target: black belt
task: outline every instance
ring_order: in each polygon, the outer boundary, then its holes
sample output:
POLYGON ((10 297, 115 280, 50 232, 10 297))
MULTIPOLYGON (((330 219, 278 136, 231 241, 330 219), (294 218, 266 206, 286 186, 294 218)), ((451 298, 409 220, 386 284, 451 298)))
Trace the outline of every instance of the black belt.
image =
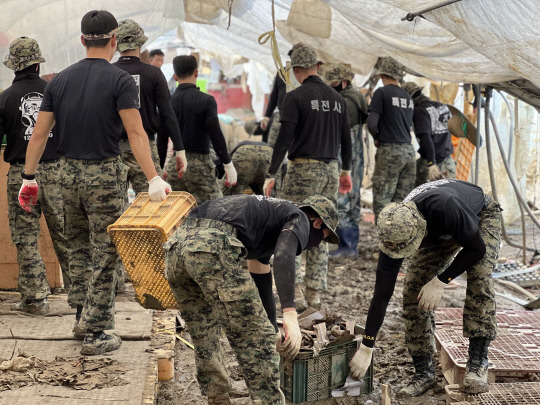
MULTIPOLYGON (((54 163, 59 162, 59 159, 49 159, 45 160, 41 160, 40 159, 39 164, 46 163, 54 163)), ((10 165, 23 164, 25 164, 25 160, 18 160, 10 162, 10 165)))

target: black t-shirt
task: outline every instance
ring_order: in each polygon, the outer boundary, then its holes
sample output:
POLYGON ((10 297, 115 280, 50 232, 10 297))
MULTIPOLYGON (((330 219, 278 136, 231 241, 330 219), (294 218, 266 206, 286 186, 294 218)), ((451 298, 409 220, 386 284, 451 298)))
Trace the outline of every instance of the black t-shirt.
POLYGON ((210 154, 210 141, 216 154, 225 164, 231 161, 228 155, 224 137, 219 127, 219 122, 216 102, 213 96, 201 92, 195 84, 185 83, 181 83, 176 89, 171 98, 171 102, 179 125, 184 147, 186 151, 204 154, 210 154))
POLYGON ((435 150, 426 147, 420 143, 419 153, 421 157, 429 162, 433 162, 440 163, 453 152, 453 147, 451 139, 451 135, 448 130, 448 122, 451 116, 449 109, 446 105, 435 101, 430 100, 421 103, 415 106, 413 120, 416 136, 420 138, 424 135, 430 136, 435 150))
POLYGON ((86 58, 68 67, 55 76, 46 87, 41 107, 41 111, 53 112, 56 122, 55 132, 58 137, 58 153, 62 156, 75 159, 102 160, 108 158, 118 156, 120 152, 118 145, 123 127, 118 111, 123 109, 138 108, 138 92, 134 79, 126 72, 112 65, 104 59, 86 58))
MULTIPOLYGON (((182 143, 178 124, 170 102, 170 95, 166 79, 161 70, 155 66, 142 62, 138 57, 132 56, 123 56, 113 65, 131 74, 137 85, 139 94, 140 112, 144 128, 150 140, 155 140, 155 136, 160 128, 160 120, 161 122, 162 130, 172 139, 176 150, 182 150, 183 148, 177 149, 182 143)), ((127 140, 127 134, 124 129, 122 132, 122 138, 127 140)))
POLYGON ((350 125, 345 101, 341 95, 323 82, 318 76, 310 76, 304 80, 303 84, 298 88, 285 95, 279 121, 296 124, 293 140, 289 150, 289 159, 302 158, 311 158, 327 162, 337 159, 342 137, 350 137, 350 125))
POLYGON ((377 113, 380 115, 378 123, 378 132, 376 140, 380 142, 397 143, 411 143, 410 129, 412 122, 414 105, 412 100, 408 93, 397 85, 390 84, 376 90, 374 94, 369 107, 369 111, 377 113))
POLYGON ((229 224, 237 230, 237 237, 243 244, 248 251, 247 259, 256 259, 264 264, 268 264, 270 259, 273 254, 278 238, 283 230, 290 230, 299 240, 297 256, 304 250, 308 242, 310 226, 307 216, 294 204, 289 201, 260 196, 236 195, 219 198, 205 203, 191 211, 190 217, 213 219, 229 224))
POLYGON ((281 111, 282 109, 282 105, 283 99, 286 93, 286 84, 281 78, 278 73, 276 74, 272 90, 269 99, 267 108, 265 114, 266 117, 271 117, 276 107, 281 111))
MULTIPOLYGON (((0 93, 0 137, 6 135, 7 144, 4 153, 4 160, 9 163, 24 162, 25 160, 27 146, 35 125, 43 97, 43 93, 47 84, 44 80, 40 79, 37 72, 16 72, 12 85, 4 91, 0 93)), ((56 143, 57 139, 54 128, 50 134, 43 154, 40 160, 49 160, 58 159, 59 155, 56 151, 56 143)))

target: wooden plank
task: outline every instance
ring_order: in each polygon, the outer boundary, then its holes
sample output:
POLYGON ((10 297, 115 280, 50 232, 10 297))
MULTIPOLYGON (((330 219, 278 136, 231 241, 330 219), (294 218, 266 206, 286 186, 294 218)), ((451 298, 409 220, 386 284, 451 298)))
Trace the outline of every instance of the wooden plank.
POLYGON ((387 384, 382 384, 381 387, 381 405, 391 405, 391 389, 389 385, 387 384))

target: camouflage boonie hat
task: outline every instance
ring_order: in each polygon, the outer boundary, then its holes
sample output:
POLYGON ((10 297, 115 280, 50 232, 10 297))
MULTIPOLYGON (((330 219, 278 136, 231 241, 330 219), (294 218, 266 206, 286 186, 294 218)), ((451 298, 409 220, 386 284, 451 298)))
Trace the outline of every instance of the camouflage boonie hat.
POLYGON ((412 97, 418 92, 423 90, 424 87, 423 86, 421 87, 417 84, 413 82, 405 82, 405 83, 401 85, 402 89, 404 90, 412 97))
POLYGON ((402 79, 404 75, 403 66, 397 61, 390 57, 384 57, 379 60, 375 69, 373 76, 377 76, 383 74, 384 74, 398 80, 402 79))
POLYGON ((352 73, 350 65, 342 63, 337 63, 329 66, 325 68, 324 75, 324 79, 327 84, 330 84, 334 82, 346 80, 351 81, 354 77, 354 73, 352 73))
POLYGON ((379 246, 380 250, 392 258, 396 259, 411 256, 419 247, 426 233, 426 222, 413 201, 408 202, 390 203, 380 212, 377 222, 377 230, 379 238, 379 246))
POLYGON ((299 205, 299 208, 306 207, 310 207, 315 210, 331 233, 325 240, 329 243, 335 244, 339 244, 339 238, 336 233, 336 229, 338 224, 338 213, 333 203, 325 197, 320 195, 315 195, 307 198, 299 205))
POLYGON ((14 70, 15 72, 20 71, 32 65, 45 62, 45 60, 42 56, 39 46, 36 40, 28 37, 23 36, 16 39, 10 44, 9 53, 5 58, 4 65, 8 68, 14 70))
POLYGON ((117 48, 119 52, 124 52, 131 49, 137 49, 141 47, 149 39, 145 35, 143 30, 138 23, 131 19, 126 19, 119 22, 117 37, 118 41, 117 48))
POLYGON ((314 66, 320 62, 317 56, 315 51, 310 47, 300 43, 294 45, 291 55, 291 66, 294 67, 310 68, 314 66))

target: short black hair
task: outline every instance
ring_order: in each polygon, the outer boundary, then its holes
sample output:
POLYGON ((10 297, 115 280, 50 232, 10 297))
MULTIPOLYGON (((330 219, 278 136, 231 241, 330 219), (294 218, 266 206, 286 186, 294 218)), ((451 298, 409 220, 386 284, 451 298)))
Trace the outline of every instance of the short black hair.
POLYGON ((193 55, 183 55, 177 56, 173 59, 173 64, 174 72, 179 79, 187 78, 193 74, 197 68, 198 65, 197 60, 193 55))
MULTIPOLYGON (((118 27, 118 23, 115 17, 109 12, 105 10, 92 10, 84 15, 81 21, 81 31, 83 35, 101 35, 109 33, 118 27)), ((112 38, 106 38, 104 39, 97 39, 93 40, 89 39, 85 39, 84 41, 87 48, 94 47, 101 48, 106 46, 112 38)))
POLYGON ((157 55, 164 56, 164 54, 161 49, 155 49, 149 52, 149 57, 152 58, 157 55))

